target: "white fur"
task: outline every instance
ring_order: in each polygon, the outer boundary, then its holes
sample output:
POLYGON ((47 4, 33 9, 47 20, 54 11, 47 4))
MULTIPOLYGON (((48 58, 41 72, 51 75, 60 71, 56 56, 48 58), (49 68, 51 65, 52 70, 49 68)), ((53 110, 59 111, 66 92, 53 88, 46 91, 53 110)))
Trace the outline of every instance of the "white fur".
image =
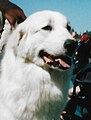
POLYGON ((34 14, 27 18, 24 22, 17 26, 16 30, 13 32, 8 40, 7 45, 5 50, 5 54, 3 59, 2 62, 0 86, 0 98, 3 103, 1 102, 0 106, 2 107, 2 110, 0 114, 1 118, 0 120, 58 120, 61 113, 65 105, 67 97, 68 91, 68 76, 69 70, 64 71, 50 68, 38 55, 40 50, 46 50, 48 53, 56 56, 57 55, 65 54, 65 49, 63 46, 64 42, 68 39, 73 39, 71 35, 66 28, 67 22, 67 21, 66 17, 59 13, 50 11, 42 11, 34 14), (47 25, 51 25, 53 29, 51 31, 43 30, 42 28, 47 25), (4 112, 8 117, 5 118, 4 112))
POLYGON ((5 19, 5 24, 3 30, 0 41, 0 52, 2 52, 3 47, 6 45, 8 38, 12 32, 13 30, 8 21, 6 20, 5 19))

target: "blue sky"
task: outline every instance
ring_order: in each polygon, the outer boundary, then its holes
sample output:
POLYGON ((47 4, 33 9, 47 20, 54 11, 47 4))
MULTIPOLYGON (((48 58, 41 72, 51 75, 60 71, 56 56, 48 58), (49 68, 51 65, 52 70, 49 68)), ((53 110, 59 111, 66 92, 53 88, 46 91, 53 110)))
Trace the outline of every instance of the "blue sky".
POLYGON ((65 15, 68 19, 70 21, 71 25, 74 29, 76 32, 81 33, 85 32, 87 30, 91 31, 91 0, 11 0, 12 2, 16 4, 22 8, 26 15, 27 16, 28 16, 33 13, 40 10, 53 10, 58 11, 65 15))

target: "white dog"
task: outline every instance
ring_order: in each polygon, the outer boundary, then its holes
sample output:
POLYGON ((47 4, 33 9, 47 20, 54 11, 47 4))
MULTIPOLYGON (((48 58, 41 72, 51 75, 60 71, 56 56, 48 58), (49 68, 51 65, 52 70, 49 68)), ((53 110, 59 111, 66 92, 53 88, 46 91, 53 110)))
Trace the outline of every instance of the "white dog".
POLYGON ((69 69, 71 66, 71 60, 69 56, 67 56, 71 54, 72 50, 70 52, 69 48, 71 49, 74 45, 75 41, 69 32, 68 28, 69 28, 67 20, 65 16, 57 12, 49 11, 42 11, 34 14, 27 18, 24 22, 17 26, 16 31, 15 29, 9 38, 5 49, 5 53, 4 57, 2 61, 1 73, 0 88, 0 120, 58 120, 61 113, 65 105, 67 99, 68 89, 68 79, 69 69))

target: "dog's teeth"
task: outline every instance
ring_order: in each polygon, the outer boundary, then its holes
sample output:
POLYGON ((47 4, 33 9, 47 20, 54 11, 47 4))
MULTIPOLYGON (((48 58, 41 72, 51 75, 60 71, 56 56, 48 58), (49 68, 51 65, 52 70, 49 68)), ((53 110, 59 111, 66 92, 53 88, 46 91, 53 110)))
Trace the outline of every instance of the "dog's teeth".
POLYGON ((51 68, 55 69, 59 69, 60 67, 60 66, 59 62, 47 62, 47 64, 51 66, 51 68))
POLYGON ((55 67, 52 65, 51 67, 54 69, 55 67))
POLYGON ((55 69, 59 69, 59 67, 55 67, 55 69))

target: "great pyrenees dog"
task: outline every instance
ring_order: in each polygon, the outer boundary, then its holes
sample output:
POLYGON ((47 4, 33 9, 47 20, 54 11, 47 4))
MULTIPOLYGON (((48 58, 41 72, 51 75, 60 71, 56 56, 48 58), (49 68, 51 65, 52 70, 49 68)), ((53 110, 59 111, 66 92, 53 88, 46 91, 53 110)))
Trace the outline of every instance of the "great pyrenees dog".
POLYGON ((76 47, 76 43, 69 31, 70 29, 69 23, 66 17, 60 13, 55 11, 51 11, 43 10, 45 11, 40 11, 28 17, 23 23, 19 24, 16 28, 11 34, 8 40, 5 49, 5 53, 1 64, 1 68, 0 91, 0 120, 59 120, 60 113, 61 113, 64 108, 67 99, 68 89, 69 79, 68 81, 69 73, 69 72, 71 68, 71 57, 76 47))

